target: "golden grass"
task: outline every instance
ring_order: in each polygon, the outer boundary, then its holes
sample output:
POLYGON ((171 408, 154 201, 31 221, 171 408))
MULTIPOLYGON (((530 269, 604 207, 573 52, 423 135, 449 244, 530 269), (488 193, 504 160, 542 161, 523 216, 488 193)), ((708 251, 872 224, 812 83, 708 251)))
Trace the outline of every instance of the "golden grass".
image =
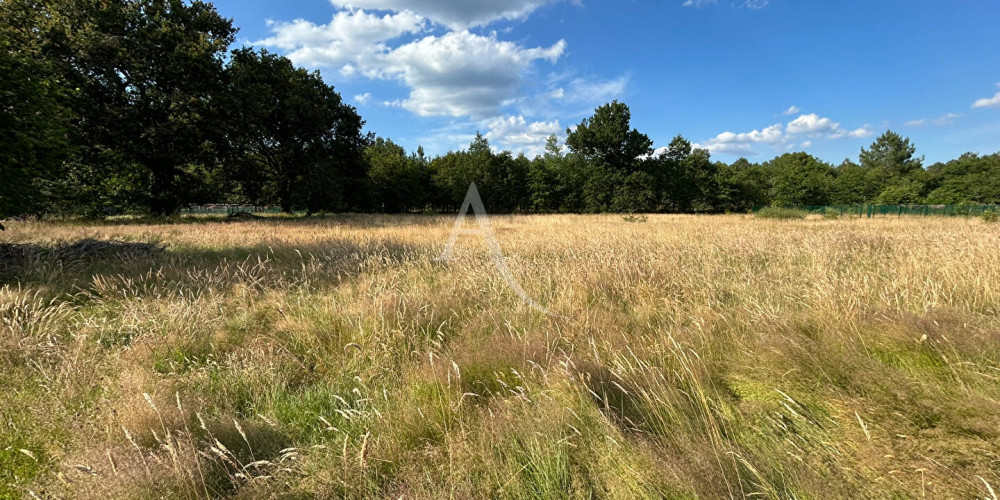
POLYGON ((493 216, 492 224, 511 268, 531 297, 566 319, 546 316, 523 304, 498 274, 477 236, 463 236, 454 262, 434 263, 452 229, 452 217, 344 216, 307 220, 101 225, 15 223, 2 235, 0 265, 0 407, 0 496, 99 498, 314 496, 360 498, 581 497, 626 498, 995 498, 1000 469, 1000 229, 973 218, 901 218, 780 221, 740 216, 651 216, 627 221, 618 216, 493 216), (109 241, 153 244, 101 249, 109 241), (71 244, 91 239, 84 254, 71 244))

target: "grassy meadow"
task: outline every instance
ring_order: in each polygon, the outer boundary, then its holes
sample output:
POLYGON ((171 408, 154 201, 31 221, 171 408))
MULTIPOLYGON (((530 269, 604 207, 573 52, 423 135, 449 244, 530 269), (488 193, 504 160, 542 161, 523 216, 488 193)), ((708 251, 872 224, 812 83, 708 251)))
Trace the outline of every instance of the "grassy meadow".
POLYGON ((651 216, 642 219, 608 215, 496 216, 491 221, 510 268, 530 296, 564 318, 546 316, 523 303, 501 278, 478 235, 461 236, 453 262, 436 262, 455 222, 451 216, 344 216, 322 218, 115 224, 11 223, 0 237, 0 498, 483 498, 992 498, 1000 491, 1000 226, 972 218, 923 218, 767 220, 744 216, 651 216))

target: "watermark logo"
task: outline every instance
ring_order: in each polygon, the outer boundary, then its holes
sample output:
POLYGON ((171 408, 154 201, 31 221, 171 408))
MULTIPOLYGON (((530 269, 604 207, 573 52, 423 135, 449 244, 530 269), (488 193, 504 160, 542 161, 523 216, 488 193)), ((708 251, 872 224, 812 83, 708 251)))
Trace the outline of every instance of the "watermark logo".
POLYGON ((502 252, 499 244, 492 230, 489 219, 475 183, 472 183, 463 202, 449 239, 441 255, 434 261, 445 262, 452 260, 454 249, 458 236, 465 234, 481 235, 486 243, 493 263, 511 290, 524 302, 534 309, 547 315, 561 318, 565 317, 552 312, 540 304, 528 295, 512 273, 502 252), (472 208, 479 229, 465 229, 463 223, 470 207, 472 208))

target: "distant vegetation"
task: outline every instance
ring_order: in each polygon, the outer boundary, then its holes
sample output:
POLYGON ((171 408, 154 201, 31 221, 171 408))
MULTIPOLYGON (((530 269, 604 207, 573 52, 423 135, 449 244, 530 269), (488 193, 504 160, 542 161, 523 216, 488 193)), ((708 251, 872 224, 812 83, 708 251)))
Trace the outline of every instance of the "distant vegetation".
POLYGON ((630 108, 617 101, 602 106, 569 133, 564 145, 551 136, 544 155, 533 158, 493 150, 481 134, 465 149, 428 159, 420 147, 412 155, 389 139, 362 133, 364 121, 319 74, 295 67, 287 58, 246 47, 227 53, 237 30, 208 3, 174 0, 120 0, 104 2, 4 0, 0 8, 0 217, 26 214, 103 215, 125 213, 168 215, 191 203, 242 203, 280 206, 283 210, 389 212, 455 210, 471 182, 476 182, 490 212, 744 212, 754 207, 872 203, 885 204, 1000 203, 1000 155, 969 154, 925 168, 911 141, 889 130, 853 159, 834 167, 804 152, 788 153, 758 164, 742 158, 731 164, 712 161, 709 153, 679 136, 657 155, 648 136, 630 127, 630 108))

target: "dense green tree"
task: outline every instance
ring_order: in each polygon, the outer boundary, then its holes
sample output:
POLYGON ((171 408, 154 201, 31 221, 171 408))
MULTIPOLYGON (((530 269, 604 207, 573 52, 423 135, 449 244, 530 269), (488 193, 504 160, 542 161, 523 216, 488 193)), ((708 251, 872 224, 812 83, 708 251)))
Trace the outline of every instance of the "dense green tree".
POLYGON ((667 210, 676 212, 711 211, 719 204, 719 198, 723 195, 719 180, 718 166, 711 162, 709 151, 702 149, 693 149, 691 143, 682 136, 676 136, 664 152, 657 157, 648 159, 645 163, 658 189, 659 205, 667 210))
POLYGON ((771 193, 770 197, 774 205, 781 206, 810 205, 824 205, 829 204, 833 190, 834 180, 834 172, 831 166, 804 152, 784 154, 766 163, 765 168, 769 169, 772 180, 771 193))
POLYGON ((896 205, 903 204, 914 204, 923 203, 924 199, 922 195, 924 188, 924 183, 915 179, 901 179, 885 188, 874 201, 876 204, 896 205))
MULTIPOLYGON (((458 210, 472 182, 482 183, 486 176, 484 163, 492 161, 492 152, 485 137, 478 133, 468 149, 464 151, 452 151, 431 160, 429 167, 431 172, 436 193, 435 200, 438 207, 444 210, 458 210)), ((479 189, 482 196, 483 191, 479 189)))
POLYGON ((656 180, 650 173, 641 170, 629 173, 616 173, 616 177, 621 180, 616 181, 610 204, 610 211, 624 213, 631 213, 635 212, 642 213, 655 212, 658 207, 658 198, 656 188, 656 180))
POLYGON ((109 167, 120 179, 137 177, 119 170, 140 167, 149 173, 147 205, 153 213, 166 214, 176 210, 180 204, 193 198, 192 189, 202 185, 196 165, 212 165, 215 161, 214 132, 220 129, 223 58, 236 32, 229 20, 219 15, 211 4, 198 1, 166 0, 123 0, 103 2, 79 2, 60 0, 63 33, 51 36, 63 45, 55 53, 64 60, 68 81, 82 90, 74 103, 78 139, 89 148, 83 162, 97 157, 117 157, 123 162, 109 167))
POLYGON ((915 157, 916 148, 909 140, 892 131, 888 130, 876 139, 868 149, 862 148, 859 158, 862 168, 879 171, 892 178, 899 178, 907 176, 922 168, 922 158, 915 157))
POLYGON ((875 199, 885 188, 885 176, 881 170, 865 168, 846 158, 836 169, 836 178, 834 184, 831 202, 835 204, 858 204, 867 203, 875 199))
POLYGON ((931 178, 929 182, 934 188, 927 197, 928 203, 941 204, 975 203, 994 204, 1000 203, 1000 153, 982 156, 972 153, 966 153, 959 158, 931 168, 929 174, 931 178))
POLYGON ((889 130, 877 138, 869 148, 862 148, 859 158, 862 173, 847 171, 848 177, 842 182, 846 185, 837 190, 843 193, 853 193, 855 198, 861 197, 865 202, 884 203, 914 203, 920 201, 926 179, 922 164, 923 158, 915 156, 916 149, 909 139, 889 130))
POLYGON ((495 156, 496 160, 490 164, 493 168, 490 172, 486 186, 494 192, 491 198, 494 210, 505 212, 517 212, 528 209, 531 203, 531 196, 529 182, 530 160, 523 154, 514 155, 509 152, 505 151, 495 156))
POLYGON ((441 194, 439 198, 441 208, 448 210, 457 209, 463 201, 471 183, 475 182, 487 210, 493 212, 512 212, 530 207, 531 201, 530 180, 531 162, 522 155, 516 157, 507 151, 497 154, 493 152, 486 137, 478 133, 466 151, 452 152, 431 161, 430 168, 432 172, 435 187, 441 194))
POLYGON ((545 153, 532 161, 529 170, 529 179, 532 210, 542 212, 579 212, 584 210, 582 192, 585 181, 585 169, 582 159, 576 153, 564 154, 556 136, 552 135, 547 138, 545 153))
POLYGON ((263 51, 245 48, 234 51, 228 70, 228 131, 238 175, 248 192, 261 197, 260 201, 276 200, 286 212, 298 206, 311 210, 336 210, 355 206, 362 201, 354 195, 362 186, 367 172, 362 155, 367 140, 361 133, 363 122, 353 107, 343 104, 339 94, 322 80, 318 72, 310 72, 294 66, 287 58, 263 51))
POLYGON ((429 193, 430 175, 425 161, 417 155, 407 155, 404 149, 390 140, 379 137, 365 148, 365 160, 369 168, 368 174, 372 184, 372 195, 377 204, 376 210, 391 213, 423 208, 428 201, 429 193))
POLYGON ((572 151, 581 155, 588 161, 618 171, 634 172, 639 169, 642 158, 652 153, 652 142, 649 137, 630 126, 631 113, 628 106, 617 101, 596 108, 594 115, 581 121, 575 130, 567 129, 567 144, 572 151))
POLYGON ((741 158, 730 165, 723 165, 719 166, 720 178, 720 184, 725 187, 725 199, 721 201, 719 208, 723 211, 742 212, 771 204, 770 193, 771 180, 766 169, 756 163, 751 163, 745 158, 741 158))
POLYGON ((582 186, 582 203, 585 210, 590 212, 617 211, 643 211, 655 206, 656 195, 655 186, 655 176, 649 172, 649 159, 652 154, 652 141, 630 125, 631 115, 628 106, 617 100, 594 109, 594 115, 585 119, 574 129, 567 129, 567 145, 572 152, 585 162, 584 179, 582 186), (642 187, 641 194, 637 191, 644 182, 651 185, 642 187), (636 193, 631 203, 628 192, 636 193))
POLYGON ((69 143, 66 138, 69 112, 65 105, 66 93, 62 84, 52 73, 45 60, 36 58, 14 46, 6 29, 0 28, 0 119, 0 217, 44 211, 50 182, 57 177, 69 152, 69 143))

